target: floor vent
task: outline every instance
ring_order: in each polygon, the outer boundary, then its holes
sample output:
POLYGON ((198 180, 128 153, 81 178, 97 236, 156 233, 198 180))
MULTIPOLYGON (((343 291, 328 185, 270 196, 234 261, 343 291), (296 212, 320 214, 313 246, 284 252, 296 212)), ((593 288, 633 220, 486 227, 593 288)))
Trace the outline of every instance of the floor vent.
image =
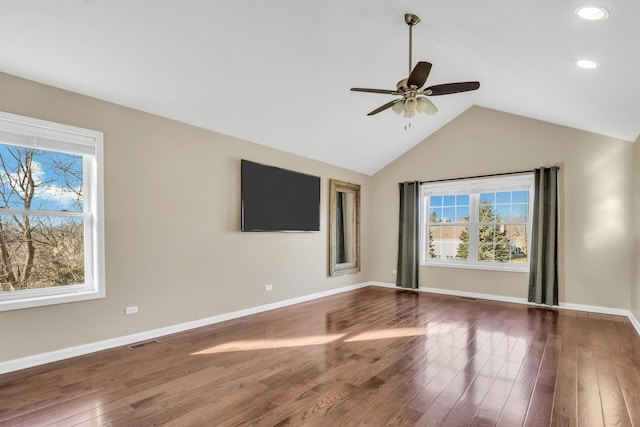
POLYGON ((459 298, 469 300, 476 301, 477 299, 478 298, 469 297, 461 297, 459 298))
POLYGON ((127 347, 131 350, 136 350, 147 347, 155 345, 160 344, 160 342, 156 340, 149 340, 151 341, 147 341, 130 345, 130 346, 127 347))

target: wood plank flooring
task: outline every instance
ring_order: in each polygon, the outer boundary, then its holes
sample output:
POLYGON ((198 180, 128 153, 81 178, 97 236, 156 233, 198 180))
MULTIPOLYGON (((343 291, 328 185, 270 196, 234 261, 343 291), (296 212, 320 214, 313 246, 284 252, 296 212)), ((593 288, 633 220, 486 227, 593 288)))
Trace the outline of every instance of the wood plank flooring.
POLYGON ((371 287, 160 338, 158 344, 134 350, 117 348, 0 376, 0 425, 4 425, 211 426, 304 426, 640 426, 640 339, 627 318, 398 290, 371 287))

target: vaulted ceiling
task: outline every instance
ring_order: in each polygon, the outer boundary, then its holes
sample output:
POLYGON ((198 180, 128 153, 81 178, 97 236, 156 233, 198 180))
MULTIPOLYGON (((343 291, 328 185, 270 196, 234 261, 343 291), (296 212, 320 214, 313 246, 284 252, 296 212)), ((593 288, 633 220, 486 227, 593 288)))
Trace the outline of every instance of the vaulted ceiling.
POLYGON ((640 38, 640 3, 636 0, 598 1, 611 12, 608 20, 587 22, 576 15, 575 10, 587 2, 547 0, 520 2, 511 0, 477 1, 324 0, 311 2, 288 0, 259 1, 255 0, 0 0, 0 70, 5 72, 177 120, 371 175, 474 104, 631 141, 640 134, 640 51, 636 46, 640 38), (422 20, 413 30, 413 61, 428 61, 434 65, 426 85, 473 80, 482 82, 479 91, 430 98, 440 111, 434 116, 417 116, 409 121, 388 111, 367 118, 366 113, 391 100, 394 96, 351 92, 351 86, 394 89, 396 82, 408 76, 408 28, 403 19, 406 12, 417 14, 422 20), (601 66, 594 70, 579 69, 574 63, 583 58, 597 61, 601 66))

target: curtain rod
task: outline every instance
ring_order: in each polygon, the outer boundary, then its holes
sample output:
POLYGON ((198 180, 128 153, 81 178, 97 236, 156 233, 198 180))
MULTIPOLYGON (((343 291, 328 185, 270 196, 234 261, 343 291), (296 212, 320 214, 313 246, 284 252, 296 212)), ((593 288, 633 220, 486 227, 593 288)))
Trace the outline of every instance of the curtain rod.
MULTIPOLYGON (((453 178, 442 179, 434 180, 420 181, 420 184, 433 183, 450 181, 471 179, 484 178, 511 175, 530 173, 536 172, 535 170, 522 170, 524 171, 509 172, 492 174, 472 176, 467 177, 453 178)), ((561 167, 555 166, 550 166, 553 167, 557 167, 559 171, 561 167)))

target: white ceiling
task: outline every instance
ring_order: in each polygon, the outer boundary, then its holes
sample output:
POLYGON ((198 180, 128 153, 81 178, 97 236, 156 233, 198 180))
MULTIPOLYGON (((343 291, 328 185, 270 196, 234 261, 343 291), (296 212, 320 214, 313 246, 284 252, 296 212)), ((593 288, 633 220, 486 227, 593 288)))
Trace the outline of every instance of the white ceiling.
POLYGON ((573 10, 589 1, 532 0, 525 2, 510 0, 403 1, 399 0, 223 0, 0 0, 0 70, 8 73, 174 119, 371 175, 474 104, 632 141, 640 134, 640 49, 639 0, 597 0, 612 14, 606 21, 592 22, 579 19, 573 10), (408 74, 408 28, 403 19, 406 12, 416 13, 422 20, 413 30, 414 60, 434 63, 427 85, 479 79, 481 87, 478 91, 430 98, 440 110, 436 116, 417 116, 406 131, 405 120, 389 110, 368 118, 366 113, 395 98, 386 95, 350 92, 351 86, 391 89, 408 74), (579 58, 594 59, 602 65, 598 70, 583 70, 574 65, 579 58))

